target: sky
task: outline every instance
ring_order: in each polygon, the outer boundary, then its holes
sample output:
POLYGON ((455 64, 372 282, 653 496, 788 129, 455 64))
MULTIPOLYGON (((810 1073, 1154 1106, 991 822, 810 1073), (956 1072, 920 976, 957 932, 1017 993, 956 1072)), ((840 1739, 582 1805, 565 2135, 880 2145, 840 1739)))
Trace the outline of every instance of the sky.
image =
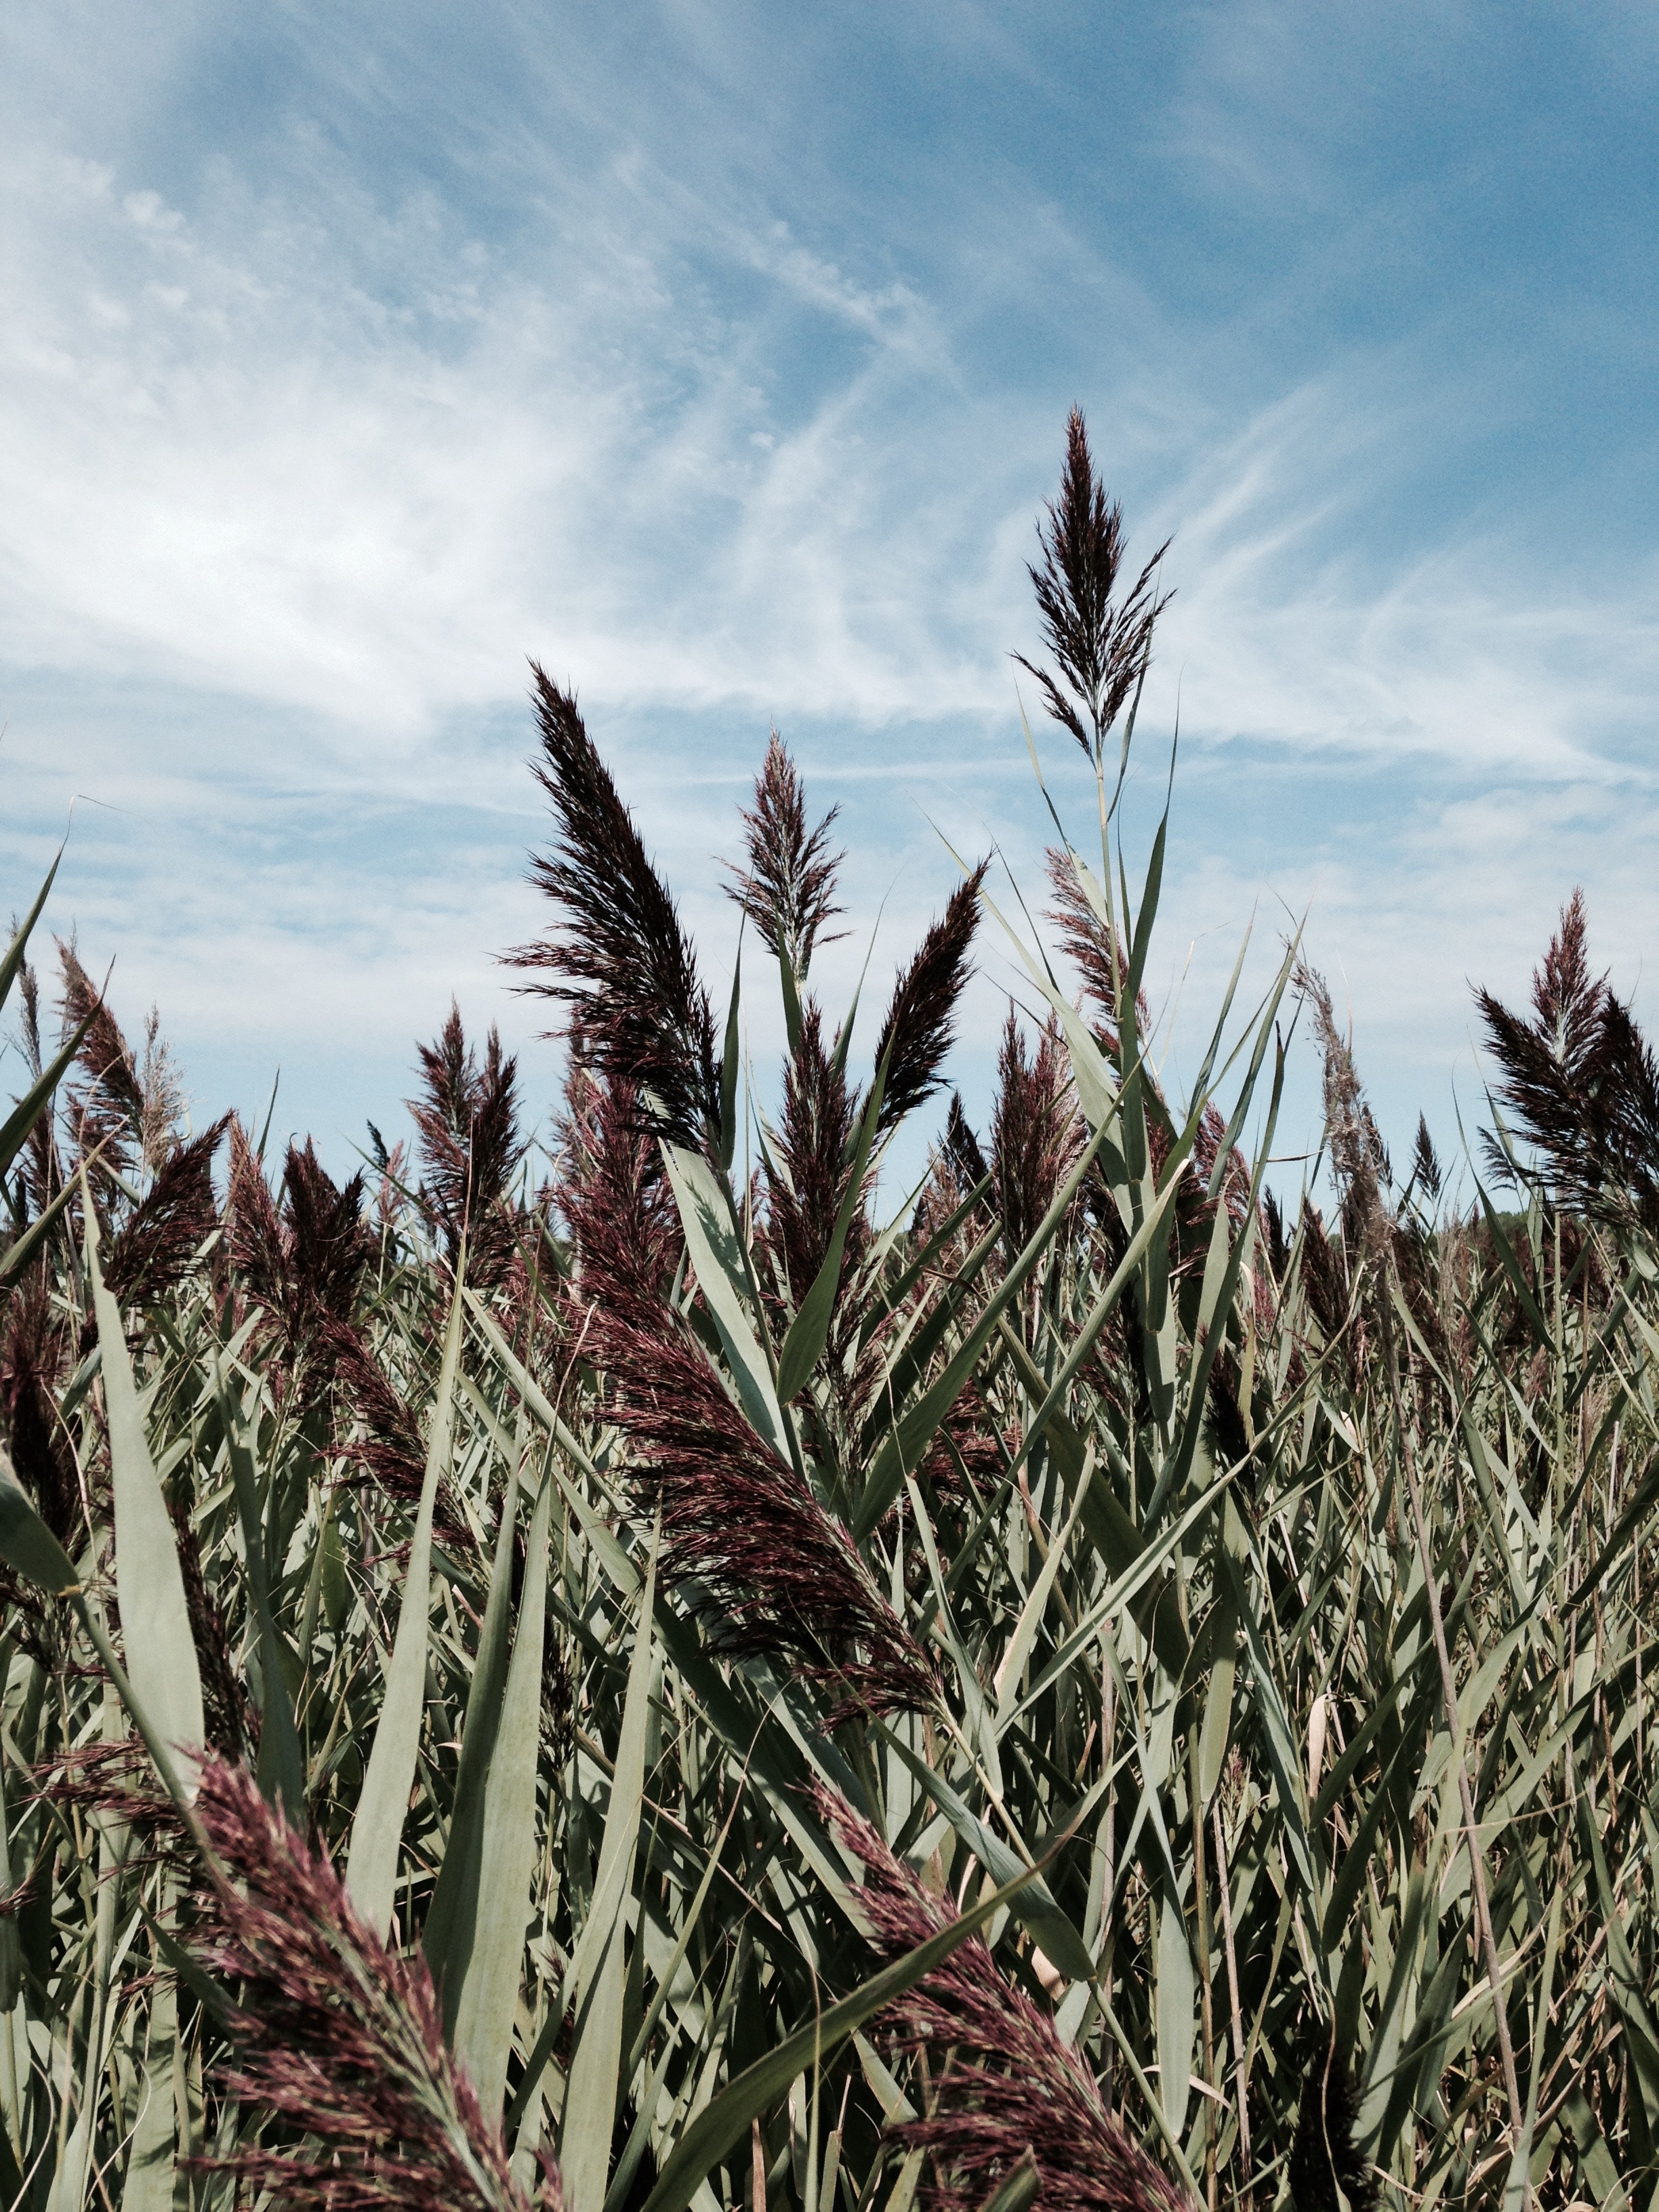
MULTIPOLYGON (((994 848, 1036 912, 1047 826, 1010 654, 1038 651, 1026 566, 1076 404, 1139 552, 1169 540, 1164 615, 1123 813, 1124 864, 1138 880, 1180 732, 1152 983, 1168 1085, 1179 1093, 1245 933, 1255 986, 1302 924, 1397 1157, 1423 1111, 1446 1152, 1484 1114, 1471 988, 1519 999, 1565 897, 1583 885, 1595 954, 1650 1024, 1659 696, 1658 9, 1638 5, 496 5, 11 0, 0 27, 0 857, 21 910, 70 830, 46 924, 76 941, 131 1032, 155 1002, 202 1123, 228 1105, 302 1133, 344 1167, 371 1118, 395 1136, 416 1054, 456 998, 471 1032, 499 1024, 538 1122, 556 1109, 560 1055, 498 957, 545 923, 526 869, 547 827, 529 772, 528 659, 573 685, 725 1002, 737 933, 718 865, 775 723, 846 844, 847 936, 814 969, 834 1009, 869 959, 873 1000, 970 858, 994 848)), ((955 1070, 982 1125, 1000 1009, 1018 974, 990 933, 955 1070)), ((1093 793, 1080 754, 1026 699, 1051 794, 1082 842, 1093 793)), ((1317 1142, 1316 1063, 1298 1042, 1276 1153, 1317 1142)), ((761 1067, 781 1026, 757 990, 749 1035, 761 1067)))

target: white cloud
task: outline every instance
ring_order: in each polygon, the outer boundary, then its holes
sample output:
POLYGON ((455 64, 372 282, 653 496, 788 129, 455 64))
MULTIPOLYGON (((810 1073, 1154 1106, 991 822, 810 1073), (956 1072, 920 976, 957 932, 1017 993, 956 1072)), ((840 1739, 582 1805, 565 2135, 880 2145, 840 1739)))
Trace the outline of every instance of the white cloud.
MULTIPOLYGON (((15 458, 0 528, 7 641, 15 665, 125 669, 300 708, 346 728, 376 757, 428 735, 447 715, 520 695, 524 650, 540 646, 599 697, 883 720, 1005 711, 1003 647, 1028 631, 1021 565, 1036 484, 1010 497, 1005 455, 1042 442, 1024 400, 964 392, 934 316, 902 286, 873 295, 786 237, 722 234, 779 294, 753 322, 678 297, 671 236, 637 235, 617 290, 602 264, 533 276, 416 207, 381 241, 424 309, 397 308, 355 283, 341 207, 274 215, 234 249, 213 241, 151 189, 120 190, 107 167, 38 155, 12 180, 29 204, 11 267, 0 430, 15 458), (749 366, 799 303, 872 340, 799 422, 769 416, 749 366), (557 305, 563 280, 584 292, 580 329, 557 305)), ((1176 530, 1163 668, 1180 672, 1185 720, 1198 732, 1581 773, 1646 710, 1659 658, 1649 574, 1615 597, 1536 574, 1503 532, 1464 530, 1362 563, 1369 501, 1386 499, 1402 452, 1448 436, 1441 396, 1409 387, 1396 355, 1352 356, 1196 452, 1167 452, 1155 526, 1176 530)))
MULTIPOLYGON (((602 293, 594 268, 532 276, 483 254, 459 283, 447 238, 425 289, 451 311, 442 335, 358 290, 332 225, 321 255, 299 223, 271 222, 245 247, 218 247, 151 191, 119 193, 106 169, 38 157, 15 182, 30 198, 32 252, 14 258, 0 430, 17 459, 0 530, 7 633, 15 662, 123 667, 297 706, 401 744, 451 712, 518 693, 525 647, 546 639, 562 663, 609 696, 699 704, 726 697, 870 714, 982 703, 988 662, 942 655, 914 589, 916 541, 939 528, 936 512, 882 546, 892 466, 874 385, 907 373, 916 315, 901 289, 871 299, 798 248, 763 239, 755 262, 789 298, 877 338, 876 351, 798 428, 768 428, 750 383, 723 356, 753 343, 711 310, 687 318, 651 283, 602 293), (572 278, 587 291, 577 333, 559 295, 572 278), (668 374, 662 355, 697 349, 710 358, 668 374)), ((419 210, 406 221, 405 279, 433 247, 419 210)))
POLYGON ((1616 580, 1545 566, 1519 531, 1461 524, 1382 559, 1367 533, 1391 498, 1389 477, 1438 446, 1451 462, 1463 425, 1437 419, 1436 394, 1412 389, 1394 355, 1349 363, 1280 400, 1200 462, 1160 505, 1177 534, 1170 563, 1181 586, 1162 635, 1163 671, 1179 671, 1183 724, 1206 738, 1242 735, 1316 753, 1334 750, 1454 768, 1471 775, 1646 777, 1632 753, 1652 732, 1659 681, 1658 560, 1650 557, 1616 580))

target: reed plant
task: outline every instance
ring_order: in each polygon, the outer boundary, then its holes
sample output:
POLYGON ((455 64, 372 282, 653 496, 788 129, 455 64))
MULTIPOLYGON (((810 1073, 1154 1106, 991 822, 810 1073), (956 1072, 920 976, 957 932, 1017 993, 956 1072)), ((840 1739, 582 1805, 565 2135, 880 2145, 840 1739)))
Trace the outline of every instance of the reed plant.
POLYGON ((1132 879, 1118 807, 1162 600, 1158 559, 1135 571, 1076 417, 1059 495, 1038 526, 1039 696, 1092 787, 1086 825, 1054 821, 1044 927, 973 858, 943 855, 937 917, 873 1013, 825 1006, 813 963, 841 913, 834 836, 775 735, 732 835, 737 981, 722 1018, 681 919, 571 696, 535 671, 546 929, 511 957, 568 1047, 556 1143, 529 1144, 514 1060, 453 1018, 418 1060, 411 1151, 380 1139, 347 1182, 230 1118, 190 1136, 160 1037, 133 1048, 72 948, 60 948, 62 1036, 49 1052, 31 944, 51 878, 0 964, 28 1076, 0 1140, 13 1239, 1 1262, 0 2201, 40 2212, 255 2205, 569 2207, 571 2212, 1016 2212, 1049 2208, 1659 2205, 1659 1764, 1648 1706, 1659 1489, 1659 1077, 1630 1012, 1592 973, 1582 902, 1570 903, 1526 1012, 1484 997, 1494 1102, 1469 1212, 1451 1206, 1427 1131, 1396 1177, 1323 983, 1293 944, 1248 1004, 1242 951, 1184 1097, 1165 1089, 1146 1003, 1168 817, 1132 879), (1020 968, 1042 1020, 1008 1017, 990 1123, 977 1132, 946 1074, 966 983, 988 940, 1020 968), (1281 1204, 1265 1176, 1296 1024, 1325 1079, 1327 1203, 1281 1204), (787 1050, 774 1093, 745 1079, 744 993, 779 994, 787 1050), (938 1135, 920 1188, 893 1190, 892 1139, 919 1115, 938 1135))

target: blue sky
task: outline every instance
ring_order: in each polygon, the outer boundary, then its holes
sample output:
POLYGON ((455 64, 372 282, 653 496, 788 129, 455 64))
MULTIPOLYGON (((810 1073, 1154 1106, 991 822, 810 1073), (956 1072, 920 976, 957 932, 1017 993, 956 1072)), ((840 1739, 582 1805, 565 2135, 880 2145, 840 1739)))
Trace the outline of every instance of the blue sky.
MULTIPOLYGON (((1076 401, 1140 548, 1172 535, 1168 611, 1128 812, 1131 852, 1150 826, 1178 702, 1182 739, 1158 980, 1173 1075, 1254 912, 1261 959, 1302 911, 1395 1146, 1424 1107, 1443 1139, 1480 1105, 1468 984, 1519 994, 1563 898, 1583 882, 1599 953, 1638 1005, 1655 918, 1659 184, 1653 135, 1659 16, 1653 6, 223 6, 15 0, 0 30, 0 852, 21 905, 82 793, 54 908, 133 1029, 153 999, 185 1064, 198 1115, 262 1104, 280 1062, 279 1128, 310 1128, 338 1161, 370 1115, 387 1127, 450 998, 521 1045, 531 1102, 551 1105, 557 1061, 494 957, 536 927, 526 656, 573 680, 722 988, 735 934, 713 864, 775 720, 844 827, 854 921, 883 916, 873 972, 885 975, 951 884, 935 825, 978 852, 994 836, 1030 890, 1044 842, 1007 654, 1036 645, 1024 564, 1076 401)), ((1061 802, 1086 819, 1080 763, 1056 734, 1044 744, 1061 802)), ((1012 974, 994 951, 977 991, 984 1036, 1012 974)), ((1281 1149, 1306 1141, 1315 1094, 1304 1065, 1281 1149)), ((826 955, 826 990, 851 989, 862 936, 826 955)), ((961 1073, 982 1103, 988 1055, 966 1052, 961 1073)))

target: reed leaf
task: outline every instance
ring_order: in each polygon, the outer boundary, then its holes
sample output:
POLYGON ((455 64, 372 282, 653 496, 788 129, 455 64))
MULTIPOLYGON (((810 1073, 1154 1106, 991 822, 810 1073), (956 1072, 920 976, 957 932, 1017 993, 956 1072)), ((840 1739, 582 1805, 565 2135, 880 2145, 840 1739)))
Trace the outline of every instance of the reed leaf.
POLYGON ((418 1753, 427 1672, 432 1526, 437 1489, 447 1471, 452 1443, 455 1386, 461 1341, 463 1310, 459 1278, 450 1304, 422 1484, 402 1593, 397 1633, 386 1667, 384 1694, 354 1821, 345 1882, 355 1911, 382 1941, 393 1917, 398 1858, 418 1753))

